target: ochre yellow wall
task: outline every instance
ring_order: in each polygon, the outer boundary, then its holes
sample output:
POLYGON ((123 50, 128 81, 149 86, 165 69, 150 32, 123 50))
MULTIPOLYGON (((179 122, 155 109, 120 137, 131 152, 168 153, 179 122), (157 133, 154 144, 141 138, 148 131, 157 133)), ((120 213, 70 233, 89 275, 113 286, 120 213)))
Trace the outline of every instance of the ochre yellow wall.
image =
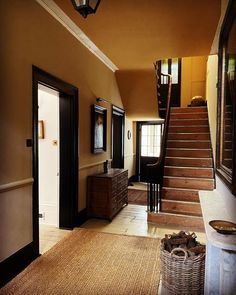
POLYGON ((123 103, 128 117, 133 120, 150 120, 158 118, 156 89, 155 72, 153 67, 153 70, 121 71, 116 71, 117 82, 119 86, 120 91, 123 103))
POLYGON ((207 56, 197 56, 195 57, 186 57, 182 58, 181 77, 181 107, 185 107, 190 103, 193 96, 203 96, 204 99, 206 95, 205 93, 206 85, 206 68, 207 56))
MULTIPOLYGON (((111 104, 104 104, 108 111, 107 151, 101 154, 93 155, 90 151, 90 106, 95 103, 95 97, 102 97, 119 107, 123 107, 114 73, 92 54, 79 42, 58 22, 35 1, 24 1, 13 0, 0 2, 1 20, 1 47, 0 62, 1 66, 0 77, 1 88, 0 113, 1 142, 0 151, 0 185, 9 184, 16 181, 32 178, 32 148, 26 147, 25 140, 32 137, 32 64, 79 88, 79 149, 78 153, 80 166, 79 191, 79 211, 86 207, 86 179, 87 175, 102 171, 102 162, 111 157, 111 104)), ((0 260, 9 256, 21 248, 32 240, 32 223, 31 219, 32 211, 31 207, 32 201, 31 184, 27 184, 22 188, 17 189, 12 188, 6 192, 1 192, 0 197, 0 237, 1 243, 0 260), (10 247, 7 241, 11 241, 10 247)))
POLYGON ((218 56, 216 55, 212 55, 208 57, 207 66, 207 75, 206 92, 206 96, 208 104, 208 115, 210 128, 212 145, 214 159, 216 159, 216 141, 217 119, 217 89, 216 84, 217 86, 218 68, 218 56))
POLYGON ((126 116, 125 123, 125 135, 124 148, 125 146, 124 153, 124 166, 127 170, 128 168, 128 177, 135 175, 135 171, 136 155, 136 124, 131 120, 127 117, 126 116), (127 136, 128 130, 131 132, 131 137, 129 140, 127 136))

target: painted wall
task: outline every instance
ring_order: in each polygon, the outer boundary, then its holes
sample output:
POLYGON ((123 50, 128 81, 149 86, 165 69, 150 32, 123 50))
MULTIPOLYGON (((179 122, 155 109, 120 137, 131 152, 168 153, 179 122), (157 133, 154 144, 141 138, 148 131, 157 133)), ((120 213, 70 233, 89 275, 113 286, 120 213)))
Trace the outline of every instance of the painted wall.
POLYGON ((136 130, 134 122, 127 117, 125 119, 125 132, 124 151, 124 168, 127 169, 128 169, 128 177, 135 175, 135 171, 136 155, 136 130), (127 136, 128 130, 131 132, 131 137, 129 140, 127 136))
POLYGON ((221 0, 221 13, 220 17, 216 31, 213 42, 211 48, 210 54, 216 54, 218 53, 219 39, 221 27, 223 22, 226 11, 229 1, 230 0, 221 0))
POLYGON ((117 71, 116 76, 125 110, 128 117, 133 120, 150 120, 159 118, 157 104, 156 85, 154 67, 153 70, 147 70, 117 71))
POLYGON ((55 226, 59 226, 59 155, 59 92, 39 84, 38 99, 38 114, 39 120, 42 120, 44 125, 44 138, 38 138, 39 168, 39 212, 44 216, 39 219, 40 223, 53 225, 55 226), (56 145, 54 141, 57 141, 56 145))
MULTIPOLYGON (((40 6, 36 1, 18 0, 10 0, 8 1, 0 1, 1 21, 2 26, 1 33, 0 61, 1 65, 0 78, 1 97, 0 104, 0 126, 1 138, 4 138, 4 142, 0 147, 0 161, 1 165, 0 174, 0 206, 1 210, 0 225, 2 259, 6 258, 32 241, 32 223, 31 219, 32 211, 32 194, 31 190, 32 182, 32 151, 30 147, 26 147, 26 138, 32 138, 32 65, 35 65, 55 76, 70 83, 79 88, 79 125, 80 141, 78 155, 81 168, 79 182, 80 190, 79 211, 86 207, 86 176, 98 172, 103 161, 111 157, 111 140, 109 134, 107 138, 107 152, 96 155, 90 154, 90 106, 95 103, 95 97, 103 97, 119 107, 123 107, 119 91, 114 73, 110 70, 81 44, 59 23, 40 6), (25 185, 16 190, 15 181, 20 181, 25 185), (3 184, 8 186, 7 193, 2 190, 3 184)), ((108 134, 111 133, 111 115, 110 104, 103 105, 108 108, 108 134)))
POLYGON ((217 89, 218 67, 218 56, 216 55, 211 55, 208 57, 207 66, 206 87, 206 96, 208 104, 208 113, 209 123, 211 135, 211 139, 213 152, 214 160, 216 159, 216 139, 217 117, 217 89))
POLYGON ((181 77, 181 107, 185 107, 189 104, 190 104, 192 97, 197 96, 201 96, 206 97, 205 88, 206 90, 206 67, 207 57, 205 56, 195 56, 193 57, 186 57, 182 58, 181 77))

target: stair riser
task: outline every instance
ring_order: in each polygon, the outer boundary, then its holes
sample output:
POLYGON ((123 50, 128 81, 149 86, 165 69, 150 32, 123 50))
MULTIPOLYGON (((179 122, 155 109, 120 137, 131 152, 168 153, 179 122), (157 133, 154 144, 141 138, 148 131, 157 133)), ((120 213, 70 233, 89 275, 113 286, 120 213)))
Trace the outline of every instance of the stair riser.
POLYGON ((169 133, 168 136, 168 140, 210 140, 210 134, 208 133, 177 133, 169 133))
POLYGON ((178 179, 180 178, 166 178, 164 177, 163 185, 166 187, 179 188, 184 188, 202 190, 213 190, 214 188, 214 181, 211 179, 198 179, 184 178, 178 179))
POLYGON ((207 158, 211 157, 211 150, 194 150, 176 149, 167 149, 166 154, 167 156, 174 157, 186 157, 203 158, 207 158))
POLYGON ((202 219, 200 218, 188 218, 183 216, 173 215, 169 215, 154 213, 148 213, 148 221, 151 222, 162 225, 166 225, 181 226, 183 230, 191 228, 197 228, 198 230, 199 231, 203 231, 204 233, 204 224, 202 219))
POLYGON ((181 203, 177 203, 170 201, 166 201, 166 200, 162 202, 162 212, 165 212, 179 214, 189 214, 195 216, 202 216, 202 214, 200 204, 191 204, 181 203))
POLYGON ((225 133, 225 137, 224 137, 226 141, 231 141, 232 143, 232 133, 225 133))
POLYGON ((172 133, 209 133, 209 127, 207 126, 192 126, 194 127, 190 126, 191 127, 186 126, 182 127, 183 126, 169 126, 169 131, 167 132, 172 133))
POLYGON ((168 156, 165 160, 165 166, 171 166, 188 167, 201 167, 212 168, 212 159, 197 159, 179 158, 168 158, 168 156))
POLYGON ((224 142, 224 145, 225 149, 232 149, 232 141, 226 141, 228 142, 224 142))
POLYGON ((214 176, 213 169, 211 168, 204 169, 194 168, 185 168, 169 167, 165 167, 164 172, 164 176, 171 176, 184 177, 203 178, 213 178, 214 176))
POLYGON ((178 189, 164 188, 166 187, 162 188, 162 199, 174 200, 181 201, 198 202, 200 202, 199 199, 198 191, 184 190, 178 189))
POLYGON ((232 157, 232 149, 228 150, 225 150, 223 154, 223 158, 226 159, 231 159, 232 157))
POLYGON ((197 126, 201 125, 202 126, 209 126, 208 121, 208 119, 198 119, 192 120, 194 119, 179 119, 177 120, 170 120, 169 122, 169 126, 197 126))
POLYGON ((206 113, 171 113, 170 116, 170 120, 175 119, 206 119, 208 118, 208 114, 206 113))
POLYGON ((198 141, 177 141, 179 140, 174 141, 168 140, 167 143, 167 147, 170 148, 191 148, 206 149, 211 148, 211 146, 210 141, 202 141, 204 142, 198 141))
POLYGON ((225 112, 224 118, 228 119, 232 119, 232 111, 227 111, 229 112, 225 112))
POLYGON ((173 107, 172 109, 171 107, 171 113, 200 113, 204 112, 202 113, 207 113, 207 107, 191 107, 193 108, 185 107, 177 108, 173 107))

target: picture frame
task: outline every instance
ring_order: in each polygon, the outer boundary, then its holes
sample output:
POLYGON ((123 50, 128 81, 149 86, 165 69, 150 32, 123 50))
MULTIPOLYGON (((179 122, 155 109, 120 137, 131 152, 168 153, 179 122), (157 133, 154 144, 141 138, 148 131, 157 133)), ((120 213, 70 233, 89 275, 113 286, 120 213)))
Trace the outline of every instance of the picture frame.
POLYGON ((97 153, 101 153, 106 151, 106 143, 107 123, 107 109, 103 107, 94 104, 94 105, 91 106, 91 152, 95 154, 97 153))
POLYGON ((38 138, 40 139, 44 139, 45 138, 44 125, 44 121, 43 120, 39 120, 38 123, 38 138))

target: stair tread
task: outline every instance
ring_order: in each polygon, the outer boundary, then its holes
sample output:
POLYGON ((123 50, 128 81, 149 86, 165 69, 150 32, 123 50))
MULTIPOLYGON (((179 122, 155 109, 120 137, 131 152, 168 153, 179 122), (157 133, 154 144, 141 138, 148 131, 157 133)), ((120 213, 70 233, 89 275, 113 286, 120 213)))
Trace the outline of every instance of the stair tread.
POLYGON ((191 189, 185 188, 176 188, 163 186, 162 189, 164 189, 176 191, 180 190, 193 192, 197 192, 200 191, 196 189, 192 189, 190 188, 191 189))
POLYGON ((175 156, 167 156, 164 158, 169 158, 184 159, 192 159, 196 160, 203 159, 213 159, 210 157, 206 157, 208 158, 204 157, 197 158, 195 157, 181 157, 177 156, 179 157, 175 156))
POLYGON ((196 215, 188 214, 184 212, 183 214, 170 212, 166 212, 160 211, 162 212, 148 212, 148 222, 166 226, 166 225, 170 226, 170 225, 175 227, 173 228, 175 228, 179 227, 182 231, 183 229, 190 230, 194 230, 205 232, 205 230, 202 216, 196 215))
MULTIPOLYGON (((185 127, 189 128, 188 127, 194 128, 205 127, 203 128, 208 127, 208 123, 207 125, 186 125, 188 126, 184 125, 174 125, 176 124, 172 125, 171 123, 172 119, 169 124, 169 127, 182 127, 187 128, 185 127)), ((176 121, 178 121, 177 119, 176 121)))
MULTIPOLYGON (((206 117, 205 119, 201 118, 196 118, 188 119, 190 118, 185 118, 180 120, 192 121, 195 120, 195 121, 202 120, 206 120, 208 123, 208 119, 206 117)), ((179 119, 170 119, 170 121, 179 121, 179 119)))
MULTIPOLYGON (((197 148, 184 148, 180 147, 182 148, 174 147, 170 147, 172 148, 168 147, 165 149, 172 150, 180 150, 187 151, 185 150, 189 151, 187 150, 194 151, 199 151, 199 149, 197 148)), ((207 151, 211 151, 211 149, 209 148, 205 148, 201 149, 201 151, 206 150, 207 151)))
POLYGON ((184 179, 197 180, 202 181, 206 180, 210 180, 213 181, 213 179, 211 178, 202 178, 190 177, 176 176, 165 176, 164 174, 164 178, 180 179, 184 179))
POLYGON ((201 203, 192 201, 178 200, 166 199, 162 198, 162 202, 171 203, 169 202, 174 203, 180 204, 193 205, 198 205, 201 203))
MULTIPOLYGON (((185 139, 169 139, 166 141, 171 142, 189 142, 194 143, 197 141, 195 140, 189 139, 191 140, 185 139)), ((208 139, 206 140, 199 140, 198 143, 206 143, 207 141, 207 143, 211 141, 208 139)))
POLYGON ((164 168, 179 169, 185 169, 200 170, 213 170, 213 168, 211 167, 194 167, 178 166, 171 166, 168 165, 164 166, 164 168))
MULTIPOLYGON (((177 134, 189 134, 187 135, 192 134, 196 135, 196 134, 197 133, 192 132, 178 132, 177 134)), ((210 132, 200 132, 198 133, 197 134, 210 134, 210 132)), ((177 132, 168 132, 168 134, 172 134, 176 135, 176 133, 177 132)))
POLYGON ((194 218, 194 219, 198 219, 202 220, 202 217, 200 216, 195 216, 182 214, 178 214, 166 212, 161 212, 157 213, 153 212, 148 213, 151 214, 160 214, 173 216, 177 217, 175 216, 183 217, 191 219, 194 218))

